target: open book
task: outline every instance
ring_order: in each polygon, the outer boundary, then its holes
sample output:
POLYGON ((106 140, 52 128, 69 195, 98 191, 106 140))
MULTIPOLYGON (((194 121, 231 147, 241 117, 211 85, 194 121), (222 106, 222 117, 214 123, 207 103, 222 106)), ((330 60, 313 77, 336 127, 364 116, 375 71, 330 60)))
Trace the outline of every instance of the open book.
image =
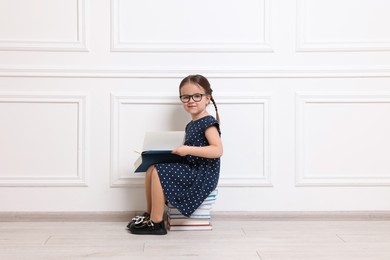
POLYGON ((163 132, 146 132, 144 138, 143 151, 135 162, 134 164, 135 172, 146 172, 149 167, 154 164, 161 163, 182 162, 184 158, 171 152, 184 143, 185 133, 184 131, 165 131, 163 132))

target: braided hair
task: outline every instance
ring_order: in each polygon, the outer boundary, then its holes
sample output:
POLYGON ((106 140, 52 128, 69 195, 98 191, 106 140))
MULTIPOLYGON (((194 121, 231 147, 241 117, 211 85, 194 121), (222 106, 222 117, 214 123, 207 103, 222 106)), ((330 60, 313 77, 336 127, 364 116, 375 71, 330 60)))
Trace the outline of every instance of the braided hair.
POLYGON ((219 119, 218 109, 215 101, 212 95, 213 90, 212 90, 209 82, 206 77, 198 74, 196 75, 190 75, 184 78, 181 82, 179 86, 179 93, 180 91, 180 90, 184 85, 188 83, 192 83, 200 86, 205 90, 206 94, 210 95, 210 99, 212 102, 214 106, 216 113, 216 118, 219 124, 220 122, 220 117, 219 119))

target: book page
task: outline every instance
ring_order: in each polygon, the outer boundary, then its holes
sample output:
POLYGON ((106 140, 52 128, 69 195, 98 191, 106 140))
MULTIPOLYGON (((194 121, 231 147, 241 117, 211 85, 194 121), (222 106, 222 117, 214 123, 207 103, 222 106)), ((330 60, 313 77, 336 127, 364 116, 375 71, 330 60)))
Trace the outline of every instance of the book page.
POLYGON ((185 133, 184 131, 162 131, 158 132, 146 132, 145 135, 143 147, 143 151, 154 150, 173 150, 184 143, 185 133))

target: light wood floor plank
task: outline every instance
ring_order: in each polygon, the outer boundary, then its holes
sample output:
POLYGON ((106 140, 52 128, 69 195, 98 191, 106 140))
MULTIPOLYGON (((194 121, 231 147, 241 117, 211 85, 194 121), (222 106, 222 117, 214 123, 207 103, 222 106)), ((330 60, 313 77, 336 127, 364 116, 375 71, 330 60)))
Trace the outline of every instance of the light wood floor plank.
POLYGON ((236 220, 221 219, 213 221, 213 231, 173 231, 164 236, 138 236, 130 234, 126 229, 127 222, 16 222, 0 222, 0 259, 14 260, 27 259, 67 259, 138 259, 142 260, 167 259, 189 259, 214 260, 218 259, 261 260, 300 260, 304 259, 313 260, 390 260, 390 221, 300 221, 292 220, 284 221, 236 220))

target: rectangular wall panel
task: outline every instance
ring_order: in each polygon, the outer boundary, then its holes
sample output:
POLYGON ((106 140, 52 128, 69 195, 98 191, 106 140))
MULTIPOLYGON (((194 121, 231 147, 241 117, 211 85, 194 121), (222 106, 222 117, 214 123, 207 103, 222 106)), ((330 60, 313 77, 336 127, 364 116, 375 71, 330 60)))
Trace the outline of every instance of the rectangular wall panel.
POLYGON ((354 93, 337 95, 325 94, 303 94, 297 93, 297 100, 297 176, 297 185, 390 185, 390 164, 388 159, 390 155, 390 124, 388 119, 390 115, 390 93, 374 95, 373 93, 359 95, 354 93))
POLYGON ((85 104, 85 96, 51 95, 12 95, 0 93, 0 185, 5 186, 75 186, 86 185, 85 174, 85 104))
POLYGON ((226 51, 271 51, 269 44, 270 11, 269 0, 249 0, 239 1, 235 0, 223 1, 182 1, 178 0, 162 1, 155 0, 151 1, 134 1, 112 0, 112 51, 171 51, 175 52, 190 51, 211 51, 215 52, 226 51), (222 6, 224 7, 221 13, 222 6))
POLYGON ((297 30, 298 50, 303 51, 390 51, 390 31, 388 27, 390 23, 390 18, 388 14, 390 9, 390 2, 383 0, 361 0, 357 1, 351 0, 345 0, 341 1, 333 0, 328 1, 316 0, 298 0, 297 3, 297 30))
POLYGON ((221 160, 221 171, 220 186, 239 186, 243 187, 252 186, 272 186, 271 178, 271 174, 269 166, 270 162, 270 139, 269 135, 270 123, 270 96, 260 96, 253 93, 249 96, 235 96, 231 97, 222 95, 217 98, 219 111, 220 111, 222 138, 224 146, 224 154, 221 160))
MULTIPOLYGON (((222 138, 225 145, 219 186, 270 186, 269 157, 269 102, 268 97, 228 97, 220 96, 218 100, 222 119, 226 113, 222 128, 222 138), (245 113, 250 119, 243 117, 230 117, 234 113, 241 115, 245 113), (242 134, 238 129, 242 129, 247 134, 242 134)), ((111 159, 111 183, 113 187, 120 186, 138 186, 143 184, 143 174, 135 174, 133 164, 139 155, 133 151, 141 151, 145 131, 182 131, 190 120, 189 116, 184 111, 181 104, 177 102, 177 97, 157 96, 147 94, 140 96, 133 94, 119 94, 112 94, 111 159)), ((215 115, 212 105, 209 105, 210 114, 215 115)))
POLYGON ((0 24, 0 50, 15 50, 64 51, 86 51, 86 44, 85 25, 86 23, 85 0, 4 0, 0 2, 0 16, 2 21, 0 24))

